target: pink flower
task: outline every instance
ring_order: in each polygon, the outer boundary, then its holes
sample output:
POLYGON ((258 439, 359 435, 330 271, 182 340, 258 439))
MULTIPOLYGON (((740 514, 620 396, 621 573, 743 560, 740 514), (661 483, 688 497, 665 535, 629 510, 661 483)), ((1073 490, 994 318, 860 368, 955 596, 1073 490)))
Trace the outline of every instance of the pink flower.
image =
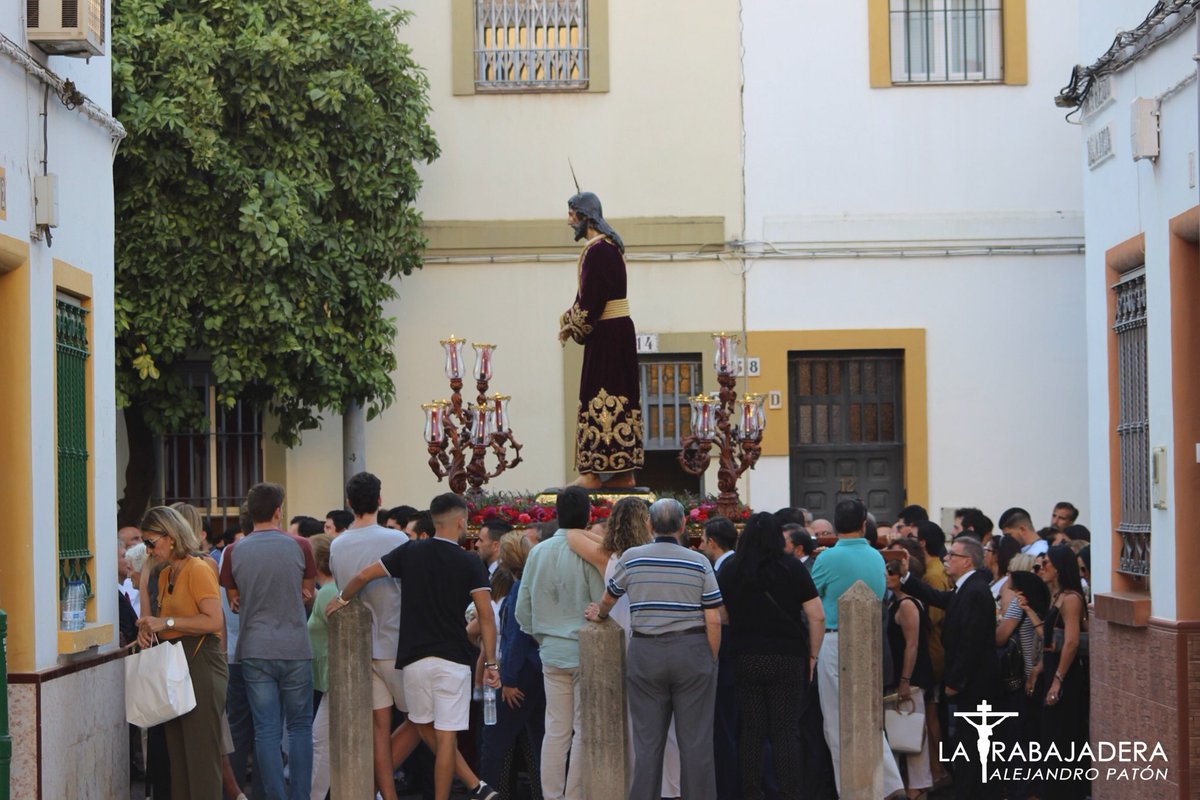
POLYGON ((527 513, 521 513, 517 515, 517 521, 519 524, 526 525, 532 522, 532 517, 527 513))

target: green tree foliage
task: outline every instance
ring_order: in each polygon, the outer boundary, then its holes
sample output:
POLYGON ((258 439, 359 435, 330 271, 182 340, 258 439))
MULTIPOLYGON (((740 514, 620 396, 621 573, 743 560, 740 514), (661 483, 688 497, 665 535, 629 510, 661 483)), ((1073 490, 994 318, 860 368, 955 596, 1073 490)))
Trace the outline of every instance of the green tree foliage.
POLYGON ((113 106, 129 133, 116 159, 116 350, 118 403, 141 417, 141 429, 158 432, 193 430, 204 417, 203 399, 187 389, 181 367, 187 361, 208 360, 222 406, 232 407, 239 397, 259 403, 280 421, 276 438, 289 445, 319 423, 321 410, 341 411, 352 398, 376 414, 394 399, 394 323, 380 309, 395 293, 393 281, 419 267, 423 242, 414 201, 420 184, 415 164, 436 158, 438 147, 428 123, 427 81, 396 34, 406 15, 372 9, 368 0, 116 0, 113 21, 113 106))

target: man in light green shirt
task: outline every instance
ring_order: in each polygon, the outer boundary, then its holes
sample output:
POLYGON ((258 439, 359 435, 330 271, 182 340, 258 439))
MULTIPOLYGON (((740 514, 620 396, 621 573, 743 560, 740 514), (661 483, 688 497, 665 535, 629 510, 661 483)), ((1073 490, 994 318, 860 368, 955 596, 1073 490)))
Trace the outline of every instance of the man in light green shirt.
POLYGON ((568 547, 566 528, 588 528, 591 508, 587 491, 580 487, 569 487, 558 494, 557 511, 560 528, 554 536, 536 546, 530 553, 523 574, 516 607, 516 618, 522 630, 535 638, 539 645, 546 693, 545 733, 541 754, 541 778, 544 800, 581 800, 583 769, 579 691, 579 655, 578 632, 584 622, 584 612, 589 603, 598 601, 604 592, 603 578, 596 569, 568 547), (567 770, 568 750, 570 754, 569 774, 567 770))

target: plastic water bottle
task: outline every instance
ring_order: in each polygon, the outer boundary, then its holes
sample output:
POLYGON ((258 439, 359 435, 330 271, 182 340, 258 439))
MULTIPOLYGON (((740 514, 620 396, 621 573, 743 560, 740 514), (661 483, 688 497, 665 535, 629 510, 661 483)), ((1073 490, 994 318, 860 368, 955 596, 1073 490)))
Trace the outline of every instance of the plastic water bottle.
POLYGON ((483 704, 484 724, 488 726, 495 725, 497 721, 496 691, 493 687, 485 686, 483 690, 483 704))
POLYGON ((86 591, 84 583, 76 580, 68 583, 62 605, 62 629, 68 631, 75 631, 84 629, 86 607, 86 591))

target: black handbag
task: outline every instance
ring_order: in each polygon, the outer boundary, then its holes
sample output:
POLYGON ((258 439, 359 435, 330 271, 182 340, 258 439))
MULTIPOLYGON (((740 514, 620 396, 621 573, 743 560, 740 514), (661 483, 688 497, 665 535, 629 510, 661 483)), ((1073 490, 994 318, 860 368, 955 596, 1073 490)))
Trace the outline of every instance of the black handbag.
POLYGON ((1003 647, 997 648, 997 654, 999 661, 999 673, 1002 690, 1006 693, 1017 693, 1022 691, 1025 685, 1025 663, 1018 636, 1014 633, 1003 647))
MULTIPOLYGON (((1088 632, 1080 630, 1079 639, 1075 660, 1081 663, 1086 663, 1089 659, 1089 639, 1088 632)), ((1053 629, 1053 651, 1061 654, 1064 644, 1065 632, 1060 628, 1053 629)))

